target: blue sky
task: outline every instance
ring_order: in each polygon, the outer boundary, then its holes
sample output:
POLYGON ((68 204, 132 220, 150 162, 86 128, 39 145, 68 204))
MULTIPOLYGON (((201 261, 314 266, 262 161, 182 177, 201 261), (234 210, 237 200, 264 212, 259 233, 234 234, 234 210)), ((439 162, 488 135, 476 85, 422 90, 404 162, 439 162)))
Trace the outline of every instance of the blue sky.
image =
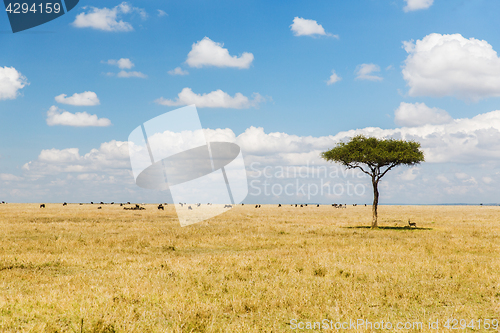
MULTIPOLYGON (((498 109, 500 61, 494 52, 500 50, 497 14, 500 4, 492 1, 399 0, 341 1, 215 1, 81 1, 75 9, 55 20, 23 32, 12 34, 6 13, 0 13, 0 80, 0 104, 2 145, 0 152, 0 200, 24 202, 39 201, 84 201, 97 196, 108 196, 94 201, 161 201, 161 194, 139 190, 133 182, 126 156, 119 153, 105 152, 100 145, 111 142, 125 142, 133 129, 147 120, 183 105, 175 100, 186 87, 199 96, 219 90, 232 98, 239 92, 249 100, 240 104, 197 105, 203 128, 222 129, 237 136, 248 166, 255 161, 275 167, 280 165, 303 166, 311 158, 319 165, 318 153, 354 133, 376 133, 382 137, 393 136, 420 140, 431 158, 415 170, 401 168, 388 177, 386 193, 382 192, 382 202, 390 203, 496 202, 498 174, 498 114, 489 114, 498 109), (100 103, 96 105, 72 105, 56 101, 55 97, 65 93, 67 97, 92 91, 100 103), (279 150, 260 153, 251 147, 265 147, 269 134, 279 132, 276 147, 297 144, 289 157, 279 150), (108 169, 84 158, 93 148, 115 167, 108 169), (83 112, 103 120, 100 127, 91 119, 78 119, 73 115, 83 112), (225 50, 230 56, 214 60, 211 51, 225 50), (196 65, 188 60, 195 49, 201 52, 196 65), (341 80, 327 84, 333 70, 341 80), (11 67, 23 78, 12 79, 11 67), (52 106, 56 116, 51 121, 48 113, 52 106), (168 74, 177 67, 184 75, 168 74), (458 133, 469 140, 454 140, 458 133), (253 59, 245 61, 244 53, 250 53, 253 59), (481 121, 470 120, 479 115, 485 115, 481 121), (298 153, 304 156, 302 163, 296 159, 298 153), (53 152, 50 160, 44 152, 53 152)), ((310 202, 371 202, 369 187, 365 196, 313 197, 310 202)), ((246 201, 272 202, 305 200, 297 197, 257 196, 246 201)))

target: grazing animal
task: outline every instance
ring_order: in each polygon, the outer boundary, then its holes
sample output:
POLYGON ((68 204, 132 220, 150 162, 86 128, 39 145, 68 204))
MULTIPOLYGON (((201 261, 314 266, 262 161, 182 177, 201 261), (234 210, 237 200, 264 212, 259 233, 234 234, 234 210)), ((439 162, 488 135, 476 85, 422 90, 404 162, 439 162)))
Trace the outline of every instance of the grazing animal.
POLYGON ((368 204, 364 204, 365 208, 367 205, 368 204))
POLYGON ((45 204, 41 204, 40 207, 41 208, 45 208, 45 204))
POLYGON ((301 203, 300 207, 304 207, 301 203))
POLYGON ((111 202, 112 206, 114 203, 115 202, 111 202))
POLYGON ((297 207, 297 204, 295 204, 295 207, 297 207))
POLYGON ((281 204, 279 204, 278 207, 281 207, 281 204))
POLYGON ((258 205, 260 209, 261 207, 260 203, 259 205, 258 205))
POLYGON ((132 204, 129 202, 127 202, 127 204, 132 204))
POLYGON ((183 203, 179 203, 181 207, 183 207, 183 203))
POLYGON ((83 203, 80 203, 80 205, 83 205, 83 203))
POLYGON ((225 205, 224 208, 232 208, 232 205, 225 205))
POLYGON ((89 202, 92 204, 93 204, 93 202, 89 202))
POLYGON ((258 208, 258 205, 255 205, 255 208, 258 208))
POLYGON ((188 206, 188 210, 192 210, 192 207, 190 206, 188 206))
POLYGON ((67 203, 65 202, 64 201, 63 206, 67 206, 67 203))
POLYGON ((121 208, 123 205, 123 203, 120 203, 121 208))
POLYGON ((307 204, 304 205, 307 207, 307 204))
POLYGON ((317 208, 318 207, 321 205, 317 204, 317 208))
POLYGON ((101 205, 100 207, 99 205, 98 209, 102 209, 101 205))
POLYGON ((100 204, 103 205, 104 205, 104 202, 101 201, 100 204))
POLYGON ((409 218, 408 222, 410 229, 412 226, 416 228, 416 222, 411 222, 409 218))
POLYGON ((158 210, 161 210, 159 209, 164 210, 164 206, 161 204, 158 205, 158 210))

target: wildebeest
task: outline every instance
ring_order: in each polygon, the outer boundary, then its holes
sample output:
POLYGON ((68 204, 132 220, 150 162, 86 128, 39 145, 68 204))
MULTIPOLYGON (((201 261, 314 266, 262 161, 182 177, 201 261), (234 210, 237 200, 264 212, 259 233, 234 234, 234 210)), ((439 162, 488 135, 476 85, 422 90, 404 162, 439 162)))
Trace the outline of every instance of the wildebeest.
POLYGON ((281 204, 279 204, 278 207, 281 207, 281 204))
POLYGON ((232 208, 232 205, 227 205, 227 204, 223 207, 226 208, 232 208))
POLYGON ((319 203, 318 205, 317 203, 317 207, 320 207, 319 203))
POLYGON ((104 202, 101 201, 100 204, 103 205, 104 205, 104 202))
POLYGON ((92 200, 90 203, 91 204, 93 204, 92 200))
POLYGON ((45 204, 41 204, 40 207, 41 208, 45 208, 45 204))
POLYGON ((295 207, 297 207, 297 204, 295 204, 295 207))
POLYGON ((164 210, 164 206, 161 204, 158 205, 158 210, 161 210, 159 209, 164 210))
POLYGON ((188 210, 192 210, 192 207, 190 206, 188 206, 188 210))
POLYGON ((64 201, 63 206, 67 206, 67 203, 65 202, 64 201))
POLYGON ((127 204, 132 204, 129 202, 127 202, 127 204))
POLYGON ((258 208, 258 205, 255 205, 255 208, 258 208))
POLYGON ((123 203, 120 203, 120 206, 123 206, 123 203))
POLYGON ((102 209, 101 205, 100 207, 99 205, 98 209, 102 209))
POLYGON ((115 202, 111 202, 112 206, 114 203, 115 202))
POLYGON ((301 203, 300 207, 304 207, 301 203))

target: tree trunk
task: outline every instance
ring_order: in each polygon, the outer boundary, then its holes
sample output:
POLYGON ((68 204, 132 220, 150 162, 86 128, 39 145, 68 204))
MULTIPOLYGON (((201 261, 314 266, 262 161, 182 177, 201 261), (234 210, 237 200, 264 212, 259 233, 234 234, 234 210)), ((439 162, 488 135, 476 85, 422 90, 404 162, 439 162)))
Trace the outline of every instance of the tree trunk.
POLYGON ((373 216, 371 228, 378 228, 378 213, 377 215, 378 201, 379 196, 378 187, 378 183, 373 177, 372 182, 374 194, 372 209, 373 216))

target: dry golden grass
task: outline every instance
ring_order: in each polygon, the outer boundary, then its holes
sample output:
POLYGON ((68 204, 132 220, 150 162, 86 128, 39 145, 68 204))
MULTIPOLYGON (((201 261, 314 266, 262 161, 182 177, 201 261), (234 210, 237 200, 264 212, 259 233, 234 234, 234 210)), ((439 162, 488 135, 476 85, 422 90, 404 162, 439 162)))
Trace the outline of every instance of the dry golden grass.
POLYGON ((452 318, 463 319, 499 318, 500 309, 500 207, 396 206, 379 206, 380 225, 400 228, 372 230, 359 227, 369 225, 371 218, 371 207, 351 207, 338 209, 328 206, 302 208, 267 206, 257 209, 250 205, 240 206, 209 221, 180 228, 172 205, 159 212, 154 205, 147 205, 145 211, 126 211, 117 205, 105 205, 99 211, 96 205, 48 204, 45 210, 34 204, 0 204, 0 332, 270 332, 291 331, 290 320, 318 321, 324 318, 339 321, 360 318, 373 321, 423 321, 452 318), (408 218, 417 223, 418 230, 405 229, 408 218))

